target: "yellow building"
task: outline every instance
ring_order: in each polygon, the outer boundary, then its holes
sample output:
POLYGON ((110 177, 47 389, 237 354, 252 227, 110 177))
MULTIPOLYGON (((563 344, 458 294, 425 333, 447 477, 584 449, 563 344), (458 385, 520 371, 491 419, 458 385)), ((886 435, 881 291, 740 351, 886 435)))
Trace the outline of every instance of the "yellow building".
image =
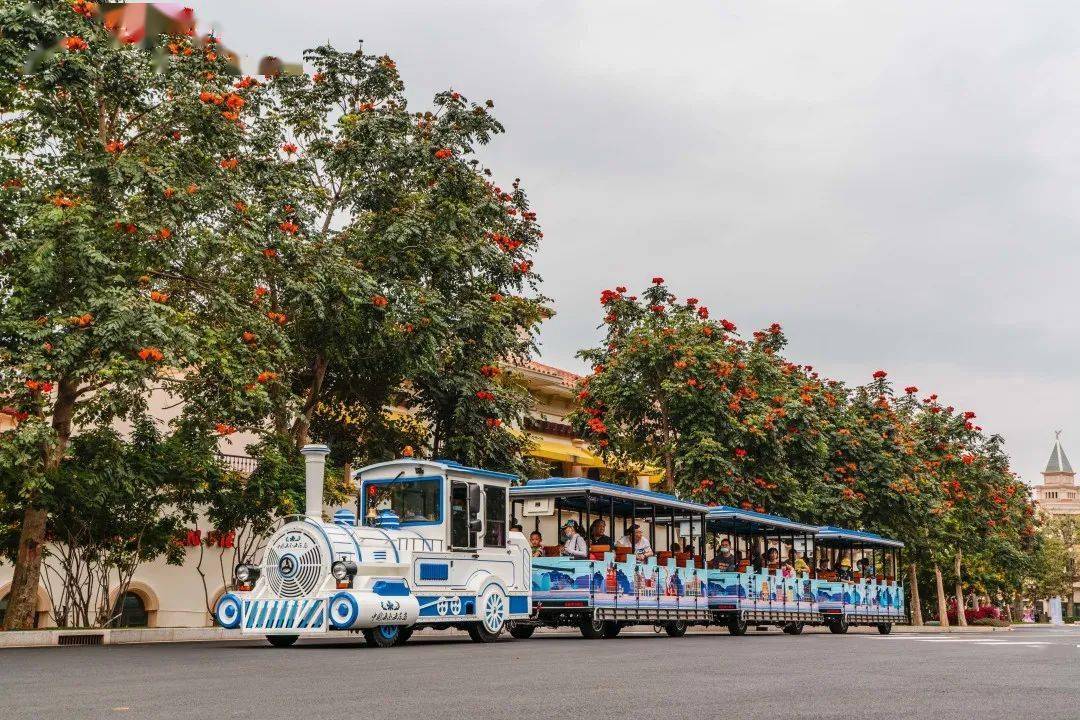
POLYGON ((556 477, 570 477, 579 476, 600 479, 600 471, 604 466, 602 461, 590 452, 585 443, 575 436, 566 416, 573 410, 577 382, 581 379, 574 373, 534 361, 513 368, 515 372, 520 374, 534 401, 533 409, 524 420, 522 430, 529 435, 533 443, 530 455, 548 468, 548 475, 556 477))

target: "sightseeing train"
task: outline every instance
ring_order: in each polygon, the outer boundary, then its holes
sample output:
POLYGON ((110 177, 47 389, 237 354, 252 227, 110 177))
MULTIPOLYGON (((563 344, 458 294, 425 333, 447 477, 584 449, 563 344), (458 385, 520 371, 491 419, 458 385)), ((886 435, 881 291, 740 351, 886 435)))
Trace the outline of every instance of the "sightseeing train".
POLYGON ((530 637, 538 627, 573 627, 589 638, 614 637, 626 626, 645 625, 677 638, 691 626, 720 626, 739 636, 751 626, 775 626, 796 635, 807 625, 824 625, 841 634, 853 625, 876 626, 882 634, 906 620, 903 585, 897 577, 903 544, 872 533, 808 525, 777 516, 729 507, 709 507, 661 493, 582 478, 548 478, 515 485, 516 476, 439 460, 404 459, 370 465, 353 473, 359 491, 356 511, 339 509, 328 523, 322 505, 326 446, 309 444, 301 450, 305 457, 305 515, 286 520, 265 542, 260 561, 243 560, 235 569, 234 589, 222 596, 214 611, 220 626, 267 638, 273 646, 289 646, 299 638, 358 631, 371 646, 385 647, 404 643, 417 628, 462 629, 476 642, 492 642, 505 631, 519 640, 530 637))

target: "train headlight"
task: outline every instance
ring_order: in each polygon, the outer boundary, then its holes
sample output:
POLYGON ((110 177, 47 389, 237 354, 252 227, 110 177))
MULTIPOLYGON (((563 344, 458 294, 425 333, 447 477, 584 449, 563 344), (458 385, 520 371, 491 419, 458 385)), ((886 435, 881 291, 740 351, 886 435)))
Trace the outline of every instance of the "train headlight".
POLYGON ((356 565, 350 561, 344 561, 340 560, 333 563, 331 567, 331 573, 337 582, 344 582, 351 578, 357 571, 356 565))

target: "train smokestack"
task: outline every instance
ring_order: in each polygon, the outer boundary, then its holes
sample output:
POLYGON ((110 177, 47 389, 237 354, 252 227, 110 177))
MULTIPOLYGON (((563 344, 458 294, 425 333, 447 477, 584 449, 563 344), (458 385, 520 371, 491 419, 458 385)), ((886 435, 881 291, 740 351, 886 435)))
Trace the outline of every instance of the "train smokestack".
POLYGON ((307 517, 317 520, 322 519, 324 481, 326 457, 330 451, 327 446, 320 444, 309 444, 302 447, 300 452, 305 456, 305 484, 306 488, 305 507, 305 513, 307 517))

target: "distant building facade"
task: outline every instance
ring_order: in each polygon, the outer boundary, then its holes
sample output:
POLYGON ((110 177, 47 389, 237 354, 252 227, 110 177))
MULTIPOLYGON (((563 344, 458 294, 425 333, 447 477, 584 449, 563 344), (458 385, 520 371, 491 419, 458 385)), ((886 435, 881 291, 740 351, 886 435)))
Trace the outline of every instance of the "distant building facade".
POLYGON ((1080 487, 1076 483, 1076 475, 1065 453, 1060 441, 1060 432, 1058 432, 1050 457, 1045 468, 1042 472, 1043 483, 1032 488, 1035 501, 1043 511, 1053 515, 1080 515, 1080 487))
MULTIPOLYGON (((1040 511, 1050 515, 1080 516, 1080 487, 1076 482, 1076 474, 1067 457, 1060 441, 1060 430, 1055 435, 1055 440, 1050 457, 1045 468, 1042 472, 1043 484, 1033 486, 1032 490, 1035 501, 1040 511)), ((1080 604, 1080 582, 1074 582, 1072 589, 1072 596, 1063 598, 1066 608, 1066 613, 1075 612, 1075 608, 1080 604)))

